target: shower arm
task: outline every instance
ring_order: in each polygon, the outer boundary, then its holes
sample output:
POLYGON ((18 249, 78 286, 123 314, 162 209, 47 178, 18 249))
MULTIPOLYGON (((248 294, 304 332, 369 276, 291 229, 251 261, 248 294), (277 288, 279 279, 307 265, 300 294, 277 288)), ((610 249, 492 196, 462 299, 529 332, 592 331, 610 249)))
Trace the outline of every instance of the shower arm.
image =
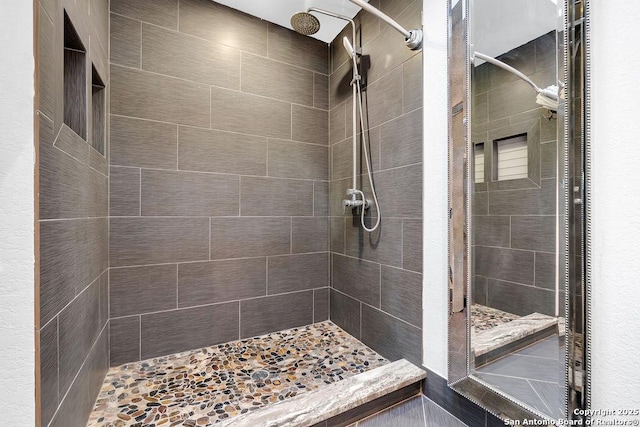
POLYGON ((422 29, 407 30, 394 20, 373 6, 362 0, 349 0, 349 1, 381 19, 402 34, 405 38, 405 44, 412 50, 416 50, 422 48, 423 34, 422 29))
POLYGON ((537 86, 534 82, 521 72, 514 68, 501 61, 489 56, 476 51, 473 56, 490 63, 499 67, 515 75, 530 85, 539 94, 543 92, 543 90, 537 86))

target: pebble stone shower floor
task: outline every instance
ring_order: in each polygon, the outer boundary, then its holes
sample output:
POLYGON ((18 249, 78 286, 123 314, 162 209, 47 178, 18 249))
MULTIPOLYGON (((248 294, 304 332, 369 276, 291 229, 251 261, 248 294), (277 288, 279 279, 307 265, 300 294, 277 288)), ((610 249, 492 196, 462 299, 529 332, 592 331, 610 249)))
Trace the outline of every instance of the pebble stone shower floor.
POLYGON ((389 363, 388 361, 329 321, 282 331, 258 337, 246 339, 123 365, 111 368, 107 374, 88 423, 88 427, 102 427, 211 426, 224 420, 294 396, 389 363))

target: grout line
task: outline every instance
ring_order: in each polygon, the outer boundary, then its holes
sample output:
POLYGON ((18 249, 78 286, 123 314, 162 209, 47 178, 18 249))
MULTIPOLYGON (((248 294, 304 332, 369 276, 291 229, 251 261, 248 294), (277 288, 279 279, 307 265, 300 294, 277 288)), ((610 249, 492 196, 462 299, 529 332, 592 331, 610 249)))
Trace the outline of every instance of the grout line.
POLYGON ((266 274, 265 280, 266 284, 265 285, 265 295, 268 296, 269 294, 269 279, 268 281, 269 275, 268 276, 269 268, 269 262, 268 264, 269 256, 265 257, 266 266, 265 267, 265 276, 266 274))
POLYGON ((240 340, 242 339, 241 324, 242 326, 241 315, 241 302, 239 299, 238 304, 238 339, 240 340))
POLYGON ((176 309, 180 308, 179 307, 179 265, 180 264, 176 263, 176 309))
MULTIPOLYGON (((238 217, 242 217, 242 180, 243 176, 240 175, 239 178, 238 197, 238 217)), ((211 222, 211 217, 210 220, 211 222)))
POLYGON ((143 69, 143 21, 140 21, 140 53, 139 70, 142 71, 143 69))
POLYGON ((139 172, 139 217, 142 217, 142 170, 141 168, 137 168, 139 172))
POLYGON ((142 324, 142 314, 140 314, 139 316, 138 314, 139 330, 139 352, 138 359, 141 360, 142 360, 142 324))

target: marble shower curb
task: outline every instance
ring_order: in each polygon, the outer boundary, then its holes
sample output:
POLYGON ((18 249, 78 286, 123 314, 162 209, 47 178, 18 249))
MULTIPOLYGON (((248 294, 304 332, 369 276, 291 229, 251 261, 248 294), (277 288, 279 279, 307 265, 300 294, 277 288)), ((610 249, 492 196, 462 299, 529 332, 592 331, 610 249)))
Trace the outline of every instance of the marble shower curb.
POLYGON ((426 378, 426 372, 422 369, 403 359, 319 388, 287 400, 270 405, 240 416, 234 417, 218 424, 225 427, 229 426, 234 427, 248 426, 255 427, 283 427, 288 426, 305 427, 313 425, 379 398, 383 396, 411 385, 426 378))

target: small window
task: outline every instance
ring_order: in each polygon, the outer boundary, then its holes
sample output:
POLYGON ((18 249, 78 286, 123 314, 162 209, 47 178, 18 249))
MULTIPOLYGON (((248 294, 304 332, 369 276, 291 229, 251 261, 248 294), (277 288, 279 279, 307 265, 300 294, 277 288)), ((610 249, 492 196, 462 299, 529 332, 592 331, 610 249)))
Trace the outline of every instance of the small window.
POLYGON ((105 86, 97 71, 92 64, 92 137, 91 144, 100 154, 105 155, 106 117, 106 105, 105 86))
POLYGON ((485 160, 484 159, 484 143, 475 143, 474 146, 474 183, 483 183, 484 181, 485 160))
POLYGON ((86 56, 86 50, 68 15, 65 10, 64 18, 64 123, 86 141, 87 135, 87 119, 86 70, 85 66, 86 56))
POLYGON ((527 134, 522 134, 494 141, 493 180, 498 181, 511 180, 524 178, 528 178, 528 159, 527 134))

